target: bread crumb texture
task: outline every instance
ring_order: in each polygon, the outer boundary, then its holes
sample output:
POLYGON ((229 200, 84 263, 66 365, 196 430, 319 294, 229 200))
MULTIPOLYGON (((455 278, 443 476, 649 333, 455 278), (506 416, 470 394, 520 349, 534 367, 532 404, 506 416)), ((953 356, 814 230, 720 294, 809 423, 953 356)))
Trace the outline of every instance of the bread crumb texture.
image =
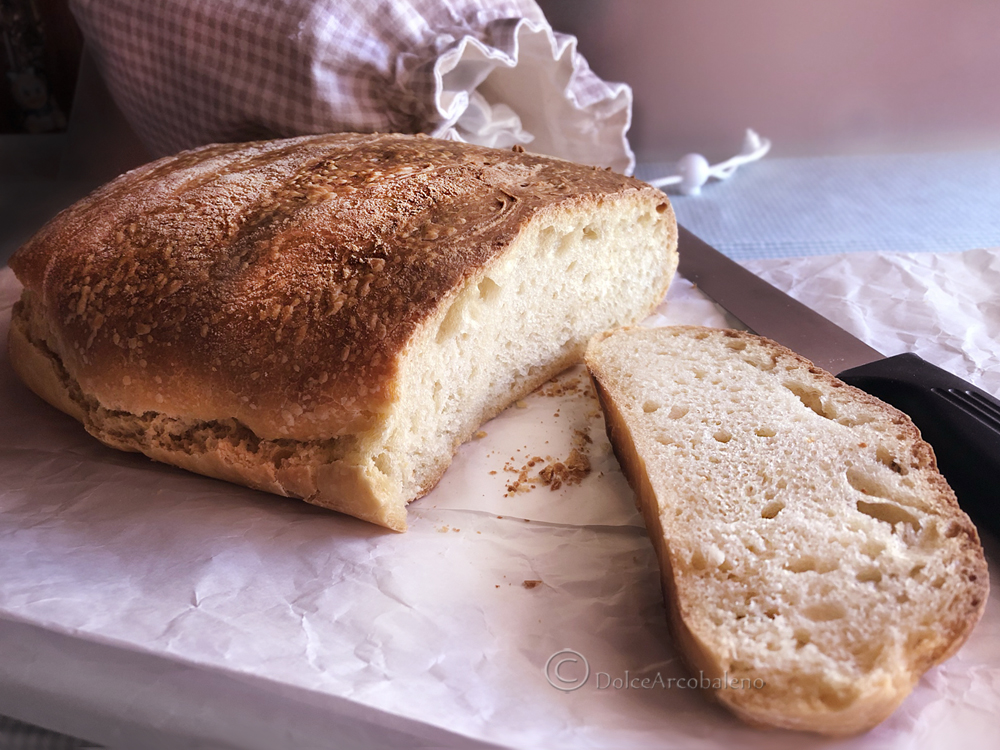
POLYGON ((746 333, 689 327, 632 329, 594 338, 586 356, 605 410, 612 443, 637 494, 660 559, 673 632, 690 666, 716 676, 765 681, 762 689, 718 690, 715 697, 751 723, 845 735, 862 731, 881 721, 905 698, 924 671, 954 654, 980 618, 988 593, 988 573, 977 533, 937 469, 931 448, 904 414, 831 376, 778 344, 746 333))
POLYGON ((59 215, 16 253, 9 263, 25 287, 17 332, 38 353, 15 367, 35 390, 64 409, 69 391, 82 399, 70 411, 107 443, 223 478, 305 498, 395 527, 405 525, 402 506, 434 485, 458 444, 471 438, 481 423, 580 357, 589 336, 610 326, 636 321, 663 297, 676 265, 676 228, 667 198, 644 183, 607 171, 527 154, 412 136, 339 134, 254 143, 207 146, 130 171, 59 215), (347 504, 333 497, 348 492, 356 498, 347 504))

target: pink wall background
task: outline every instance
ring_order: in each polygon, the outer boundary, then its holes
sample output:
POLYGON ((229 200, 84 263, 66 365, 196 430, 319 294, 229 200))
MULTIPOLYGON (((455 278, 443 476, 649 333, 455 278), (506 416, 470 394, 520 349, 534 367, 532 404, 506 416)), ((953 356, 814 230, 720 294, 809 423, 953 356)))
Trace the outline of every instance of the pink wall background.
POLYGON ((715 159, 731 155, 741 145, 743 129, 750 126, 774 141, 774 156, 1000 148, 1000 1, 984 0, 538 0, 555 29, 578 36, 580 49, 595 71, 607 80, 624 81, 634 87, 635 103, 631 142, 641 160, 673 159, 693 150, 715 159))

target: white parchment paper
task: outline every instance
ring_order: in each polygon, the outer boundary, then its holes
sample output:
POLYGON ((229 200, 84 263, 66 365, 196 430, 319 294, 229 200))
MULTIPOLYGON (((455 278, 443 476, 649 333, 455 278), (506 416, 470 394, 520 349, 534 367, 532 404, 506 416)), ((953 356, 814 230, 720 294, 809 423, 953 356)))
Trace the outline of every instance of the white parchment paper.
MULTIPOLYGON (((35 398, 13 375, 4 349, 0 374, 0 626, 31 627, 32 649, 60 648, 75 674, 4 673, 0 654, 0 687, 10 693, 21 679, 47 691, 48 710, 64 732, 85 724, 87 706, 123 723, 140 721, 191 738, 231 738, 238 747, 275 747, 274 738, 244 730, 221 707, 236 700, 230 694, 203 697, 221 712, 183 710, 139 689, 121 705, 80 694, 82 682, 110 679, 86 659, 94 642, 115 648, 116 662, 146 665, 151 657, 204 677, 189 682, 195 693, 225 674, 276 698, 294 690, 314 704, 386 724, 385 734, 365 737, 372 746, 398 741, 399 720, 420 728, 420 746, 460 736, 513 747, 870 748, 994 747, 1000 704, 1000 599, 992 593, 982 621, 958 656, 928 673, 894 716, 864 736, 838 741, 791 733, 751 730, 689 689, 600 687, 596 679, 684 677, 668 637, 655 557, 604 434, 603 422, 579 368, 484 426, 484 436, 462 447, 436 490, 410 506, 410 531, 398 535, 311 506, 211 480, 102 447, 75 422, 35 398), (591 667, 590 680, 572 693, 554 689, 543 671, 550 656, 566 648, 579 652, 591 667), (580 483, 553 490, 537 481, 537 470, 576 449, 588 453, 593 471, 580 483), (511 490, 522 467, 527 481, 511 490)), ((1000 250, 945 255, 893 256, 865 255, 754 262, 756 270, 888 354, 910 349, 998 394, 1000 250)), ((650 323, 725 324, 723 315, 680 277, 650 323)), ((6 338, 10 307, 20 291, 8 269, 0 273, 0 332, 6 338)), ((306 724, 297 727, 296 746, 334 747, 331 736, 304 736, 306 724)), ((987 555, 995 567, 998 547, 986 537, 987 555)))

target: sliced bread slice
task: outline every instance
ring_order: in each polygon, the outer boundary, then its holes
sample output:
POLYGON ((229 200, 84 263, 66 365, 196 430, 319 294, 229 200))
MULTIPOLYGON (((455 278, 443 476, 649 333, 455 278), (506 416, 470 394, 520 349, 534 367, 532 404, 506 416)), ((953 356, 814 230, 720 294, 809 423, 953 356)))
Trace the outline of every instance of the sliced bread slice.
POLYGON ((687 664, 720 702, 750 723, 845 736, 867 730, 885 719, 909 693, 923 672, 954 654, 980 619, 988 593, 988 574, 977 532, 937 468, 932 450, 905 414, 838 379, 778 344, 748 333, 695 327, 627 328, 594 337, 585 356, 605 413, 609 437, 639 503, 659 559, 672 632, 687 664))

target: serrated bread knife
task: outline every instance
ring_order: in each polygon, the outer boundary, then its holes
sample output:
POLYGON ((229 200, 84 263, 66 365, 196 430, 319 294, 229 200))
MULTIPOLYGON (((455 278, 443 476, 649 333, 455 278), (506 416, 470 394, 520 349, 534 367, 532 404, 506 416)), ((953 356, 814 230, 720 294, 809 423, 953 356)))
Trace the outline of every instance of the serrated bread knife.
POLYGON ((791 349, 846 382, 889 403, 909 415, 934 450, 940 470, 954 490, 961 505, 980 526, 1000 535, 1000 400, 912 353, 887 357, 739 265, 681 226, 679 230, 679 272, 752 331, 791 349))

